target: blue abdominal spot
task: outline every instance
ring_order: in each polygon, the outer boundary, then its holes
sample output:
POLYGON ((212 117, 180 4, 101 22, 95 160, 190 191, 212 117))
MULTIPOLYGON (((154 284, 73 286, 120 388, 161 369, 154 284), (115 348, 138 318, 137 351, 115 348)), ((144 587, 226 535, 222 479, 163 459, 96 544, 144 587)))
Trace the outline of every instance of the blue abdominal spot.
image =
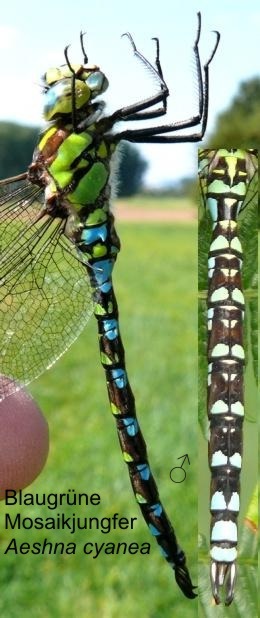
POLYGON ((91 227, 84 229, 81 235, 81 239, 87 244, 90 244, 100 240, 105 241, 107 237, 107 227, 104 223, 104 225, 96 227, 91 227))
POLYGON ((142 479, 146 481, 149 480, 150 476, 150 469, 148 465, 146 464, 138 464, 137 467, 138 472, 139 472, 142 479))
POLYGON ((103 323, 105 334, 108 340, 109 339, 111 341, 115 339, 118 335, 118 321, 114 319, 110 319, 112 320, 104 320, 103 323))
POLYGON ((156 527, 151 524, 149 524, 149 528, 153 536, 159 536, 161 533, 156 527))
POLYGON ((157 504, 152 505, 150 510, 152 511, 155 516, 160 517, 162 513, 162 507, 160 503, 155 503, 157 504))
POLYGON ((111 371, 112 379, 114 380, 116 385, 119 389, 124 388, 127 384, 127 378, 125 370, 121 369, 114 369, 112 370, 111 371))
POLYGON ((98 288, 103 292, 108 292, 111 288, 112 284, 111 280, 111 276, 114 263, 114 261, 108 259, 106 260, 101 260, 96 262, 93 266, 93 272, 96 283, 98 288))
POLYGON ((129 417, 125 419, 122 419, 125 426, 126 426, 128 435, 132 437, 133 437, 138 433, 139 429, 139 427, 137 421, 134 417, 129 417))

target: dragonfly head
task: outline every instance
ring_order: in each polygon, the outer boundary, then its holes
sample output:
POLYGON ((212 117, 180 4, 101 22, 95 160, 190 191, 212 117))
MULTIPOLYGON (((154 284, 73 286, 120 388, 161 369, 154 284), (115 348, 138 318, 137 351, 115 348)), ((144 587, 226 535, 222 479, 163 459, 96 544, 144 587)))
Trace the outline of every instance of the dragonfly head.
POLYGON ((43 110, 44 118, 49 121, 63 115, 72 113, 73 99, 76 110, 80 110, 89 103, 96 97, 104 92, 108 86, 108 81, 106 77, 96 65, 91 66, 73 65, 70 68, 66 65, 56 68, 52 68, 47 71, 43 77, 43 83, 45 100, 43 110))
POLYGON ((81 33, 80 37, 84 60, 84 64, 72 65, 68 58, 68 47, 64 51, 66 62, 67 63, 57 68, 50 68, 43 76, 43 86, 45 99, 43 111, 44 118, 48 121, 67 114, 71 115, 74 107, 76 111, 80 110, 88 105, 92 103, 93 99, 104 92, 107 88, 109 84, 105 75, 97 65, 88 65, 88 59, 83 46, 83 34, 81 33))

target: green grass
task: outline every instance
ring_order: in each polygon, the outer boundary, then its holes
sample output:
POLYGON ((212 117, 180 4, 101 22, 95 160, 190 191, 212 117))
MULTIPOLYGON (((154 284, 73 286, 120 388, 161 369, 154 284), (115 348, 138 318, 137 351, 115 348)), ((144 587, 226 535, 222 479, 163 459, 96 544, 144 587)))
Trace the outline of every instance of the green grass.
MULTIPOLYGON (((113 531, 108 535, 95 531, 79 531, 74 535, 63 532, 25 530, 18 532, 4 530, 3 514, 7 508, 2 506, 1 535, 1 583, 0 612, 2 618, 26 618, 31 614, 33 618, 84 617, 116 618, 120 616, 152 618, 192 618, 197 616, 197 603, 185 599, 175 584, 173 573, 162 557, 141 516, 132 494, 126 467, 122 460, 113 420, 109 411, 103 372, 99 361, 94 317, 87 328, 65 356, 32 386, 31 391, 48 420, 50 429, 50 453, 45 469, 29 490, 35 493, 66 492, 70 487, 79 492, 100 493, 102 506, 83 509, 77 514, 102 518, 117 512, 123 517, 138 517, 134 531, 113 531), (18 542, 40 542, 45 536, 54 541, 77 541, 76 556, 3 555, 3 551, 14 535, 18 542), (151 542, 151 555, 104 555, 94 560, 81 552, 85 541, 99 542, 151 542)), ((196 226, 192 223, 188 225, 119 225, 123 248, 115 270, 115 286, 120 309, 121 324, 130 381, 135 394, 139 419, 148 447, 152 468, 159 486, 162 500, 177 532, 179 541, 186 551, 193 580, 197 581, 197 428, 197 317, 196 300, 197 286, 196 257, 197 251, 196 226), (185 484, 173 484, 169 476, 170 470, 178 464, 177 457, 189 453, 190 463, 185 484)), ((18 510, 25 516, 50 516, 54 513, 43 507, 24 507, 18 510)), ((68 506, 64 511, 70 516, 76 509, 68 506)))
POLYGON ((185 197, 165 196, 166 197, 158 196, 140 195, 136 195, 129 198, 119 198, 114 202, 119 204, 125 205, 130 208, 132 207, 138 207, 151 210, 156 209, 160 210, 164 209, 179 210, 187 210, 187 208, 192 208, 196 207, 193 200, 189 198, 185 197))

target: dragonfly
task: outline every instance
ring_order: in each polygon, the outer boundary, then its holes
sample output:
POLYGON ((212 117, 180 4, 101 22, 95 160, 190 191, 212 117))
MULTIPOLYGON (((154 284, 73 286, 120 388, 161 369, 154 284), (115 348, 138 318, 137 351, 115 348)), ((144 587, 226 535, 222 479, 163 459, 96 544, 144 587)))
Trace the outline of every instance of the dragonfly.
POLYGON ((47 70, 43 77, 44 102, 42 111, 48 125, 40 137, 27 171, 0 182, 1 270, 1 398, 6 397, 21 384, 27 384, 55 362, 78 336, 93 311, 97 322, 100 359, 104 369, 110 407, 115 420, 120 445, 128 470, 135 497, 143 516, 163 555, 175 574, 176 582, 186 597, 192 599, 196 597, 184 554, 160 499, 157 487, 148 462, 146 446, 136 415, 135 400, 127 374, 124 348, 120 332, 118 307, 111 275, 121 246, 110 205, 111 164, 117 145, 123 140, 139 143, 180 143, 200 141, 205 133, 208 115, 209 67, 217 49, 220 36, 216 31, 213 49, 206 63, 202 67, 199 52, 201 16, 198 12, 198 24, 194 48, 198 89, 198 113, 183 121, 148 127, 113 130, 116 124, 155 119, 166 114, 169 91, 161 68, 159 39, 155 37, 155 60, 154 65, 138 50, 131 35, 126 33, 134 54, 153 77, 157 86, 155 93, 146 99, 119 109, 106 116, 103 102, 98 98, 108 87, 108 79, 98 66, 89 64, 84 44, 84 33, 79 34, 84 64, 71 65, 67 46, 64 51, 65 65, 47 70))
POLYGON ((229 606, 234 597, 236 574, 237 542, 237 522, 240 506, 240 476, 242 460, 244 405, 244 378, 245 352, 243 326, 245 310, 245 300, 242 284, 243 251, 238 231, 238 217, 244 210, 245 216, 251 206, 257 214, 257 173, 258 163, 256 150, 226 149, 199 149, 199 174, 204 202, 210 216, 212 227, 208 256, 207 330, 208 334, 207 359, 208 365, 207 405, 209 424, 209 465, 211 472, 210 503, 211 519, 210 553, 211 561, 211 581, 213 596, 218 605, 221 601, 220 591, 225 586, 225 604, 229 606))

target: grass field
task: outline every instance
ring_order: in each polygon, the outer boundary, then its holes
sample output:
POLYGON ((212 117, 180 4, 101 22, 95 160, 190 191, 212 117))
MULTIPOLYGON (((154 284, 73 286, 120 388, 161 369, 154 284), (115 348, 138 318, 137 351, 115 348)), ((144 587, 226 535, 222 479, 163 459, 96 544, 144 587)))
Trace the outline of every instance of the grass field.
POLYGON ((135 196, 126 199, 124 198, 118 198, 115 200, 115 204, 121 205, 127 205, 127 207, 131 208, 131 206, 138 207, 142 209, 157 210, 163 209, 176 210, 180 210, 184 211, 188 209, 193 209, 195 206, 194 202, 190 198, 179 196, 181 197, 175 197, 171 196, 167 197, 143 195, 133 195, 135 196))
MULTIPOLYGON (((84 617, 117 618, 121 616, 151 618, 192 618, 197 616, 197 603, 184 598, 175 583, 173 574, 164 560, 140 515, 131 490, 126 467, 122 460, 113 420, 109 411, 103 372, 99 362, 95 324, 93 317, 87 328, 65 356, 30 388, 49 422, 51 447, 48 461, 41 475, 28 490, 35 493, 66 492, 72 487, 77 492, 100 493, 101 507, 70 507, 59 509, 69 516, 74 512, 81 516, 111 517, 116 512, 122 517, 138 517, 137 524, 133 531, 112 530, 109 535, 98 531, 77 531, 74 536, 68 532, 32 530, 4 531, 3 515, 6 509, 2 507, 1 540, 1 583, 0 612, 2 618, 26 618, 31 614, 33 618, 84 617), (77 542, 77 555, 17 555, 13 552, 3 556, 3 551, 14 536, 18 542, 40 542, 46 537, 51 541, 77 542), (103 555, 96 559, 83 554, 82 547, 87 542, 151 542, 151 555, 103 555)), ((196 303, 197 283, 197 251, 196 228, 194 224, 163 225, 121 224, 119 230, 123 247, 115 272, 115 283, 120 309, 122 334, 125 345, 129 377, 135 394, 140 423, 147 442, 152 468, 160 488, 162 500, 177 532, 179 541, 185 549, 193 579, 196 584, 197 548, 197 313, 196 303), (169 472, 186 452, 190 458, 186 481, 175 485, 170 479, 169 472)), ((51 517, 58 512, 35 506, 16 509, 25 516, 51 517)))

